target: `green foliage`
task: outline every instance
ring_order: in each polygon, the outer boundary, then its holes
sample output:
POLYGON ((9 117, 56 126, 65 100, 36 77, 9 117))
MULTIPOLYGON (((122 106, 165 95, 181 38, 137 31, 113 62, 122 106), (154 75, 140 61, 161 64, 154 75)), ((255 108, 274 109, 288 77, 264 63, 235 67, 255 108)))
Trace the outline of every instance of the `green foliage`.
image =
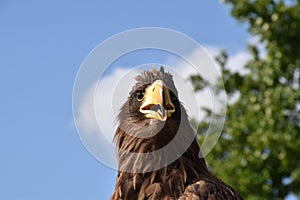
MULTIPOLYGON (((226 67, 228 56, 225 50, 216 59, 220 65, 223 73, 223 79, 226 91, 229 98, 239 94, 239 98, 234 103, 227 105, 227 117, 221 137, 212 151, 206 158, 214 173, 239 191, 245 199, 283 199, 289 194, 295 194, 300 198, 300 78, 300 8, 299 1, 291 2, 294 4, 288 4, 284 1, 267 0, 263 1, 253 0, 228 0, 224 2, 231 5, 232 14, 237 20, 248 24, 249 32, 260 39, 265 45, 266 55, 261 56, 258 48, 251 44, 249 48, 252 58, 245 66, 250 72, 244 75, 232 72, 226 67)), ((207 127, 211 111, 206 108, 207 116, 198 126, 198 132, 201 138, 207 127)), ((203 89, 203 80, 194 75, 191 79, 196 91, 203 89)), ((215 84, 212 88, 218 88, 215 84)))

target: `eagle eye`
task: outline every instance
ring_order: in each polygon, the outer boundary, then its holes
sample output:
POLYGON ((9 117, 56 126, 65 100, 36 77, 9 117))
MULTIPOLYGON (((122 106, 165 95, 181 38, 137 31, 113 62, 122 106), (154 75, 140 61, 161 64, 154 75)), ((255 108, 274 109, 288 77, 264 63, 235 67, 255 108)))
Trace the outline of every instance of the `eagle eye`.
POLYGON ((177 100, 177 96, 171 91, 170 92, 170 97, 172 101, 176 101, 177 100))
POLYGON ((144 91, 137 91, 136 93, 136 97, 138 101, 142 101, 144 98, 144 91))

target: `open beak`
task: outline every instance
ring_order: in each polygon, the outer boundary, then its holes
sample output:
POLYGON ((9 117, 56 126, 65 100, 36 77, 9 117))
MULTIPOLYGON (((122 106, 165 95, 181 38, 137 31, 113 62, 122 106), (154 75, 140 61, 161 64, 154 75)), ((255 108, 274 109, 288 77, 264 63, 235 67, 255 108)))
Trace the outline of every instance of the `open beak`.
POLYGON ((166 121, 168 117, 171 117, 171 114, 175 112, 175 107, 171 101, 169 89, 167 88, 162 80, 156 80, 153 84, 148 87, 145 91, 143 102, 140 108, 140 112, 146 114, 144 115, 148 118, 153 118, 162 121, 166 121))

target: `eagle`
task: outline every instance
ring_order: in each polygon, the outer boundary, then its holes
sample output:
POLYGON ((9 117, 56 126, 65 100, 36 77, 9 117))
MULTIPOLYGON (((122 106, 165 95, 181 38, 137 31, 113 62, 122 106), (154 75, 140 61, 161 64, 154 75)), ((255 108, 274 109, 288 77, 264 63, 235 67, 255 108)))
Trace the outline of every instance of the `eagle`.
POLYGON ((121 107, 117 119, 119 124, 116 130, 114 138, 116 146, 116 151, 118 159, 118 174, 116 180, 115 189, 110 199, 115 200, 207 200, 229 199, 236 200, 243 199, 234 189, 215 176, 210 172, 200 151, 195 132, 189 122, 187 113, 182 103, 178 98, 178 93, 173 80, 173 76, 162 67, 159 69, 153 68, 150 70, 143 70, 140 75, 135 77, 136 83, 132 88, 126 101, 121 107))

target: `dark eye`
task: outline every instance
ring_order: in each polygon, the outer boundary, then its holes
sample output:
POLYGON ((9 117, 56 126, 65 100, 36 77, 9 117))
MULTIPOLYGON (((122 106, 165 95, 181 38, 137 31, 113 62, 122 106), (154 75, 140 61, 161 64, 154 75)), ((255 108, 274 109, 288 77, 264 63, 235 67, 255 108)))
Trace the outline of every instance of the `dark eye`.
POLYGON ((136 93, 136 97, 138 101, 142 101, 144 97, 144 91, 137 91, 136 93))
POLYGON ((177 100, 177 96, 171 91, 170 92, 170 97, 172 101, 176 101, 177 100))

